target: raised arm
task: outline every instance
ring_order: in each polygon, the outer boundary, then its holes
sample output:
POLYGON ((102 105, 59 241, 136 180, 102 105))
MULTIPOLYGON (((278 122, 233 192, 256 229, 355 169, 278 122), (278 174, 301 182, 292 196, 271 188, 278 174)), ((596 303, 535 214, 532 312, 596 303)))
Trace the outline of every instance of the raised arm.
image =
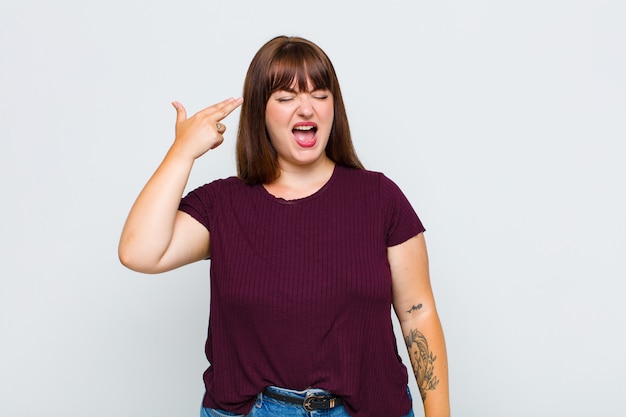
POLYGON ((417 383, 423 402, 426 417, 446 417, 450 415, 447 356, 443 332, 436 308, 429 277, 428 258, 424 236, 420 234, 399 245, 387 249, 392 274, 393 304, 395 312, 399 320, 417 383))
POLYGON ((177 112, 175 140, 164 159, 142 190, 131 209, 121 235, 118 251, 120 260, 127 268, 146 273, 158 273, 168 271, 189 263, 209 257, 209 234, 205 227, 187 214, 179 211, 178 207, 189 177, 195 159, 222 143, 225 126, 219 122, 227 116, 241 104, 242 100, 231 98, 202 110, 188 119, 183 105, 177 102, 172 103, 177 112))

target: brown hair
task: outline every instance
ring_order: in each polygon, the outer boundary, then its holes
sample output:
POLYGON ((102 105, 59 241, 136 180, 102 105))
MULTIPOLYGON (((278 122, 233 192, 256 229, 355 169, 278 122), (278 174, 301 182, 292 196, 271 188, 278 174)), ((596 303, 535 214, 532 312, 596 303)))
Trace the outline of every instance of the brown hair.
POLYGON ((244 82, 243 97, 236 148, 238 177, 248 184, 269 183, 280 176, 277 154, 270 141, 265 124, 265 115, 267 102, 274 91, 292 88, 295 83, 300 91, 308 91, 310 81, 313 89, 328 89, 332 94, 334 102, 334 120, 326 150, 327 156, 338 165, 362 169, 363 166, 357 156, 352 143, 348 121, 337 77, 331 61, 321 48, 306 39, 295 37, 279 36, 266 43, 255 55, 250 65, 244 82))

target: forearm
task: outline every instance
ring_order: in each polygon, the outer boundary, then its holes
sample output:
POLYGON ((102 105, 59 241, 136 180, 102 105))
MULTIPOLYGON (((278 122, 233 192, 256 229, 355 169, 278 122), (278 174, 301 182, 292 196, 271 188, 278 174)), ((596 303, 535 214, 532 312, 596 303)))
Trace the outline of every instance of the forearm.
POLYGON ((156 265, 166 252, 173 235, 175 220, 181 198, 187 183, 194 159, 179 154, 173 146, 139 195, 131 209, 121 235, 119 247, 119 257, 123 264, 132 269, 148 272, 151 267, 156 265))
POLYGON ((446 417, 450 415, 447 356, 443 331, 436 311, 430 311, 419 314, 412 318, 401 323, 402 332, 411 362, 412 368, 423 402, 426 417, 446 417))

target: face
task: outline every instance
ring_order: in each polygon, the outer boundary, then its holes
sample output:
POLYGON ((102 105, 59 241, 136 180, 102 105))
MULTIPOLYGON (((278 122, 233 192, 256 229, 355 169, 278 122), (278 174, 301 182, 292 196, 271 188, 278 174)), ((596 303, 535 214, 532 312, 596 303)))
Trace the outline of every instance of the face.
POLYGON ((270 97, 266 105, 266 113, 265 120, 271 143, 277 152, 280 165, 283 170, 287 165, 298 166, 310 165, 327 159, 325 149, 329 139, 334 117, 334 107, 332 93, 328 90, 324 89, 309 91, 290 90, 277 90, 270 97))

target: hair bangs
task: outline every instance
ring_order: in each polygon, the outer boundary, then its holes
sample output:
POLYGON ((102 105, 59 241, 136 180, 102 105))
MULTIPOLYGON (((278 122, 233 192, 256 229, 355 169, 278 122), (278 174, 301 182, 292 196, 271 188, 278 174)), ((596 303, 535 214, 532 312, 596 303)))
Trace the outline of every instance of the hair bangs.
POLYGON ((269 80, 270 94, 276 91, 283 90, 312 91, 322 89, 331 89, 331 82, 332 78, 329 69, 329 63, 323 62, 317 54, 302 44, 287 43, 281 52, 272 62, 272 68, 269 74, 270 78, 269 80))

